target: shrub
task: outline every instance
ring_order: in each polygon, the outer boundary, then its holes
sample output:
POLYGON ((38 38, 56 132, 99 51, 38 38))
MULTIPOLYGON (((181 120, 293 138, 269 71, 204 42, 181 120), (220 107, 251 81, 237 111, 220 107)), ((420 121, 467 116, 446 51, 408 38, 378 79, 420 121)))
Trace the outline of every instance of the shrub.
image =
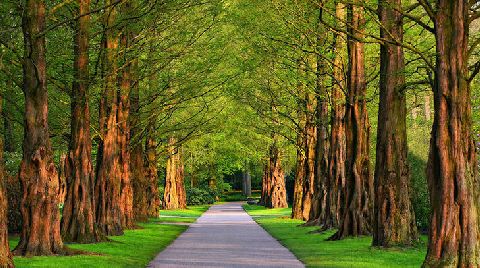
POLYGON ((191 206, 192 205, 197 205, 212 204, 215 202, 215 198, 217 195, 216 191, 206 188, 208 189, 202 188, 188 188, 186 189, 187 201, 187 205, 191 206))

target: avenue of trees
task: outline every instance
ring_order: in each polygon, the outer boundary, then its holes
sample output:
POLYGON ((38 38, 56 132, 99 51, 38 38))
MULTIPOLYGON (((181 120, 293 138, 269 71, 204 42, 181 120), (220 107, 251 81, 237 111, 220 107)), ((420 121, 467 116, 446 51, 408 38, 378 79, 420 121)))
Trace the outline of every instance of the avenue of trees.
POLYGON ((213 0, 204 2, 189 0, 77 0, 73 1, 5 0, 0 5, 0 110, 2 117, 2 134, 0 138, 0 267, 13 267, 12 255, 33 256, 77 254, 63 243, 99 243, 159 214, 160 209, 185 209, 189 190, 200 187, 216 194, 230 188, 223 178, 241 172, 245 182, 243 192, 249 194, 251 181, 261 177, 261 205, 272 208, 292 207, 292 218, 305 221, 305 226, 318 226, 321 231, 336 229, 329 241, 358 236, 373 236, 373 247, 416 246, 421 232, 428 232, 428 249, 424 267, 477 267, 480 263, 480 199, 477 154, 480 129, 480 91, 478 87, 480 28, 480 6, 473 0, 297 0, 293 1, 213 0), (8 244, 8 232, 19 232, 20 242, 11 253, 8 244))

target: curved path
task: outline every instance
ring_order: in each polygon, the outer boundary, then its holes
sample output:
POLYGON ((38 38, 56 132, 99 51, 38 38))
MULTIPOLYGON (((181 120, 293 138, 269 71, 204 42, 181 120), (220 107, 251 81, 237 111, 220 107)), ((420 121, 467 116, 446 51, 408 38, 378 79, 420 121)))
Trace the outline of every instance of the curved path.
POLYGON ((273 267, 305 267, 302 263, 290 252, 258 225, 242 208, 242 203, 228 203, 220 205, 214 205, 206 212, 168 247, 163 251, 150 263, 148 267, 273 267))

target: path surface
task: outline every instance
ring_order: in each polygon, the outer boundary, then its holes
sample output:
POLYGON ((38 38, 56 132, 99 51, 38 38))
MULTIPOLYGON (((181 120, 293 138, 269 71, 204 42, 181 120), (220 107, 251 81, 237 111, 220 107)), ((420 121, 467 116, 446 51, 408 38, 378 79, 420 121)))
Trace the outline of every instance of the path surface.
POLYGON ((290 252, 258 225, 243 209, 240 203, 228 203, 213 206, 206 212, 169 246, 163 251, 150 263, 148 267, 271 267, 305 267, 302 263, 290 252))

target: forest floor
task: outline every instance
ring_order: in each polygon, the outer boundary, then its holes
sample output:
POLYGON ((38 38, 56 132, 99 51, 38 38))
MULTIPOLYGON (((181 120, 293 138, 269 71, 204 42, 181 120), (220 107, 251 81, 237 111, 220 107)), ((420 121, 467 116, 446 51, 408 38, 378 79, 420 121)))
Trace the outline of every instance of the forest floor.
POLYGON ((290 219, 291 212, 291 208, 277 209, 266 209, 265 207, 253 205, 244 205, 244 209, 269 233, 285 246, 308 267, 400 267, 420 267, 424 259, 426 252, 426 237, 422 236, 418 246, 410 248, 406 248, 380 249, 371 247, 371 237, 352 238, 339 241, 326 241, 334 232, 333 230, 321 233, 310 233, 318 229, 318 227, 302 227, 303 221, 290 219))
MULTIPOLYGON (((138 224, 141 228, 133 230, 126 230, 124 236, 117 236, 109 237, 112 241, 93 244, 69 244, 68 247, 94 253, 91 255, 61 256, 35 257, 30 258, 20 257, 15 257, 14 260, 16 267, 87 267, 144 267, 162 250, 166 247, 188 228, 188 226, 176 224, 179 223, 192 223, 207 210, 210 206, 193 206, 185 210, 161 211, 159 218, 149 220, 149 222, 138 224)), ((12 250, 18 242, 18 237, 11 237, 10 242, 12 250)))
POLYGON ((163 251, 150 263, 149 267, 257 267, 284 268, 305 267, 302 263, 290 252, 257 224, 252 219, 242 208, 242 202, 230 202, 212 206, 185 232, 163 251))

